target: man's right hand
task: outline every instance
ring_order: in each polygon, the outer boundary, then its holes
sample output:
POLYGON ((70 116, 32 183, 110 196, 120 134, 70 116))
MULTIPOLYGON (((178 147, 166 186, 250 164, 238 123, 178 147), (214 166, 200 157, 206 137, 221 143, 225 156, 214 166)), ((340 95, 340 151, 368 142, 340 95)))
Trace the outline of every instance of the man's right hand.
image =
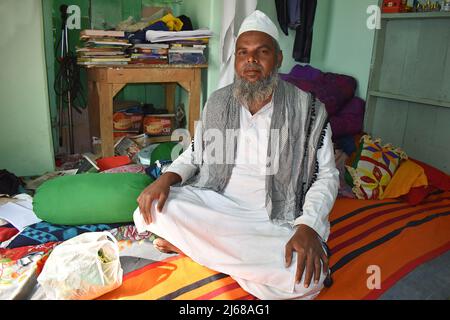
POLYGON ((177 183, 181 181, 181 177, 177 174, 170 172, 166 172, 155 181, 143 190, 137 199, 139 206, 140 211, 147 225, 152 222, 151 210, 153 201, 158 199, 157 210, 161 212, 168 196, 170 190, 170 186, 177 183))

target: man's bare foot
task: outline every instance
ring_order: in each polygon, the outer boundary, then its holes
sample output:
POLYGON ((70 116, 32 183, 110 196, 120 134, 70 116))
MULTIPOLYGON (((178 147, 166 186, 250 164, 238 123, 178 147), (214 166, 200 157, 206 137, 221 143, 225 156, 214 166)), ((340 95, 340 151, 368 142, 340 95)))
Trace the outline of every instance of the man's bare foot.
POLYGON ((158 250, 163 253, 170 254, 179 253, 177 254, 182 254, 182 251, 176 247, 166 240, 161 238, 156 238, 153 242, 154 247, 158 250))

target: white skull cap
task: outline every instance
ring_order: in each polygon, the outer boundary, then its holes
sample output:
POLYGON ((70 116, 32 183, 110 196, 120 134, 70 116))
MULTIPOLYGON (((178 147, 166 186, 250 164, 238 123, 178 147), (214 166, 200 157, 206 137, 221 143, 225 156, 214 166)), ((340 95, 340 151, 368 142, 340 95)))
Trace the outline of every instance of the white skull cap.
POLYGON ((237 36, 238 38, 243 33, 249 31, 256 31, 263 32, 269 35, 273 38, 278 42, 279 40, 279 34, 278 30, 276 26, 268 16, 259 10, 255 10, 253 13, 246 17, 242 23, 237 36))

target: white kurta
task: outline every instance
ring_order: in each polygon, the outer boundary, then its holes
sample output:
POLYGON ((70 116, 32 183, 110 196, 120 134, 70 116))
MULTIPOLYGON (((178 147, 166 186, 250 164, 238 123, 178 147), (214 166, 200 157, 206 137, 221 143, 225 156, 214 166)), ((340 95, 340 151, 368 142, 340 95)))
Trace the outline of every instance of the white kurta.
MULTIPOLYGON (((265 164, 273 105, 270 103, 252 116, 246 108, 241 107, 241 119, 236 160, 229 182, 222 194, 213 191, 188 186, 172 187, 162 212, 156 212, 156 200, 152 207, 152 224, 146 225, 138 208, 134 214, 134 220, 138 231, 148 230, 169 241, 195 261, 211 269, 231 275, 246 291, 261 299, 310 299, 315 297, 323 286, 324 274, 317 285, 311 284, 309 288, 303 288, 303 278, 300 284, 295 285, 296 261, 296 252, 289 268, 285 268, 285 246, 296 231, 290 226, 278 226, 270 222, 265 203, 265 170, 265 164)), ((337 193, 338 183, 338 172, 335 167, 330 128, 328 128, 323 147, 318 152, 319 172, 317 181, 313 185, 307 195, 304 207, 304 214, 295 221, 295 225, 303 223, 314 229, 324 239, 328 238, 329 230, 328 215, 337 193)), ((192 149, 188 148, 167 170, 179 174, 184 182, 194 174, 196 168, 190 162, 192 149)))

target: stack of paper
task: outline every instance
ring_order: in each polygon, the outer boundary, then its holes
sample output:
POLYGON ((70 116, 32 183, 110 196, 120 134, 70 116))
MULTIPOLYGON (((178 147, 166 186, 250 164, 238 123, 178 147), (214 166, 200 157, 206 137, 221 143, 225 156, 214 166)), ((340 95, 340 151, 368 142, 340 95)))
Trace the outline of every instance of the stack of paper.
POLYGON ((0 219, 5 220, 13 225, 17 229, 21 232, 28 226, 43 221, 37 217, 33 211, 32 197, 26 194, 20 194, 13 197, 19 201, 17 201, 8 203, 0 206, 0 219))
POLYGON ((186 31, 162 31, 148 30, 146 33, 146 40, 153 43, 158 42, 172 42, 178 40, 204 39, 208 39, 212 37, 213 33, 207 29, 196 29, 198 30, 186 31))

